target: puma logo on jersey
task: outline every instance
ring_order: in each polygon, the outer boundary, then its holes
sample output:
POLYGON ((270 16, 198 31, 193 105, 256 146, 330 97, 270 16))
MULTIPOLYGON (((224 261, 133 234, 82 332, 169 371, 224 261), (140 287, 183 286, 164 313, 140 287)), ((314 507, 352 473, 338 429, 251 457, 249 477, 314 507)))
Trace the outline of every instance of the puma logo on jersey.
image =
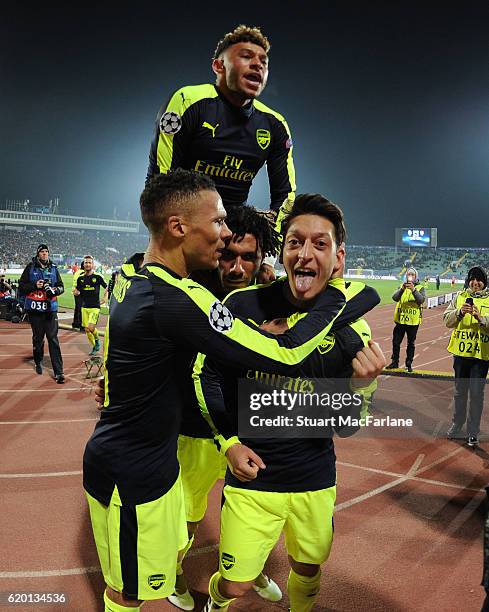
POLYGON ((214 139, 215 135, 216 128, 220 126, 217 123, 215 127, 208 123, 209 122, 204 121, 202 125, 202 127, 204 127, 212 131, 213 137, 214 139))

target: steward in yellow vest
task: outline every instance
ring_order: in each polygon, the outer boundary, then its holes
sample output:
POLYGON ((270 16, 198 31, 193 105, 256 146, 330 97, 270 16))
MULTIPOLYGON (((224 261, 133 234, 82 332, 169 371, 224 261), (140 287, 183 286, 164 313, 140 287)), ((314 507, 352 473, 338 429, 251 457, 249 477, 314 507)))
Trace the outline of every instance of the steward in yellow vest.
POLYGON ((415 342, 419 325, 421 324, 422 316, 422 305, 425 300, 425 289, 422 283, 419 281, 417 272, 415 268, 409 268, 406 273, 406 280, 393 295, 392 299, 397 302, 394 317, 395 326, 393 332, 393 345, 391 362, 386 369, 395 369, 399 367, 399 363, 400 347, 405 334, 407 335, 406 368, 408 372, 412 372, 412 364, 415 352, 415 342))
POLYGON ((451 439, 462 437, 462 429, 467 421, 467 441, 470 446, 477 446, 483 405, 485 384, 489 366, 489 292, 487 288, 487 274, 483 268, 477 266, 470 269, 466 281, 466 288, 451 301, 444 314, 444 322, 448 328, 453 329, 447 350, 454 355, 455 389, 453 422, 446 436, 451 439), (470 392, 470 401, 467 417, 467 405, 470 392))

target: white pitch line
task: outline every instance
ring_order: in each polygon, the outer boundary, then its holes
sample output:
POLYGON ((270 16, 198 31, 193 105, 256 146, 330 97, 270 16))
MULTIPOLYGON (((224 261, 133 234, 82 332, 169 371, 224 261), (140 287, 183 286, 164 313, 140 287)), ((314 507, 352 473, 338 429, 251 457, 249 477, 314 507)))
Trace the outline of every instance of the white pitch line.
POLYGON ((425 456, 420 453, 409 470, 408 473, 395 480, 376 488, 356 497, 339 504, 335 508, 335 513, 371 498, 404 482, 412 478, 417 468, 425 456))
POLYGON ((194 549, 192 547, 190 550, 187 554, 186 556, 189 557, 193 557, 198 556, 209 553, 209 552, 213 552, 219 549, 219 543, 218 543, 211 545, 194 549))
MULTIPOLYGON (((78 391, 82 390, 79 387, 73 388, 66 387, 59 385, 50 389, 0 389, 0 393, 15 393, 36 392, 34 393, 43 392, 67 391, 78 391)), ((54 379, 53 382, 54 384, 54 379)))
MULTIPOLYGON (((427 317, 423 317, 423 322, 430 321, 434 319, 438 319, 438 322, 434 325, 422 325, 421 329, 422 331, 426 330, 426 331, 440 327, 446 329, 442 319, 439 313, 435 314, 435 315, 427 317)), ((372 326, 374 329, 378 329, 386 327, 394 327, 394 321, 392 320, 391 322, 378 324, 373 323, 372 326)), ((390 337, 392 338, 392 334, 390 337)))
MULTIPOLYGON (((33 578, 42 578, 85 574, 96 573, 100 573, 102 569, 98 566, 85 567, 57 570, 20 571, 16 572, 0 572, 0 579, 33 578)), ((483 492, 485 489, 479 489, 460 487, 446 483, 416 477, 410 478, 404 475, 397 480, 405 480, 409 479, 436 485, 462 489, 477 492, 483 492)), ((194 549, 192 548, 186 555, 190 557, 195 557, 218 550, 220 544, 216 544, 194 549)), ((387 472, 380 470, 343 462, 336 462, 339 464, 388 475, 396 475, 395 473, 387 472)), ((473 509, 472 506, 476 507, 473 499, 465 509, 467 514, 472 513, 473 509)), ((349 502, 336 506, 335 512, 347 507, 349 502)), ((459 514, 458 521, 456 518, 457 528, 461 522, 459 514)), ((421 455, 420 455, 413 464, 413 468, 418 461, 421 455)), ((456 531, 452 522, 452 532, 456 531)), ((389 483, 389 488, 396 485, 389 483)), ((359 503, 359 498, 354 498, 358 500, 354 503, 359 503)), ((432 464, 425 467, 432 467, 432 464)), ((373 491, 381 492, 377 489, 373 491)), ((449 456, 454 455, 452 452, 449 456)))
MULTIPOLYGON (((42 570, 28 571, 6 572, 0 572, 0 579, 34 578, 42 578, 97 573, 101 572, 100 566, 87 566, 89 567, 84 567, 56 570, 42 570)), ((219 549, 219 543, 214 544, 198 548, 193 548, 187 553, 186 557, 196 557, 216 551, 219 549)))
POLYGON ((94 388, 92 387, 94 386, 90 384, 83 381, 78 380, 74 375, 65 374, 65 378, 67 378, 76 382, 79 384, 89 388, 90 389, 94 388))
POLYGON ((419 470, 418 469, 417 475, 424 473, 434 467, 458 454, 464 450, 464 447, 458 447, 446 455, 437 459, 430 464, 426 466, 419 470))
POLYGON ((31 473, 9 474, 0 474, 0 479, 23 478, 30 478, 53 477, 60 477, 69 476, 82 475, 83 471, 70 471, 66 472, 58 472, 36 473, 31 473))
MULTIPOLYGON (((85 354, 81 352, 79 353, 75 353, 71 354, 67 353, 62 353, 62 357, 81 357, 85 356, 88 357, 88 354, 85 354)), ((0 354, 0 357, 16 357, 20 356, 17 354, 12 353, 8 354, 0 354)))
MULTIPOLYGON (((8 373, 9 376, 18 372, 34 372, 34 366, 27 368, 18 368, 14 367, 10 368, 0 368, 0 374, 8 373)), ((71 366, 70 370, 73 369, 72 374, 81 374, 86 371, 80 366, 71 366)), ((43 366, 43 369, 47 372, 52 372, 51 366, 43 366)), ((65 375, 66 377, 66 372, 65 375)), ((38 379, 41 380, 43 379, 38 379)))
POLYGON ((432 485, 439 486, 456 489, 459 491, 482 492, 486 492, 484 487, 476 488, 478 487, 468 487, 451 483, 447 483, 440 481, 422 478, 416 476, 411 479, 413 481, 420 482, 432 485))
POLYGON ((432 436, 433 438, 437 438, 445 421, 441 420, 440 420, 433 430, 432 436))
POLYGON ((416 368, 419 369, 424 366, 440 361, 444 360, 450 357, 450 354, 447 353, 447 355, 437 359, 427 362, 420 364, 416 364, 416 368))
POLYGON ((334 513, 338 512, 342 510, 350 507, 368 499, 394 487, 406 481, 409 477, 405 475, 391 482, 374 489, 352 499, 344 502, 335 506, 334 513))
POLYGON ((0 421, 0 425, 10 425, 39 424, 45 424, 66 423, 89 422, 98 420, 98 418, 82 418, 84 419, 56 420, 30 421, 0 421))
MULTIPOLYGON (((452 483, 448 483, 441 481, 429 479, 414 476, 409 479, 411 480, 432 485, 456 489, 460 491, 461 490, 475 492, 484 492, 486 488, 469 487, 452 483)), ((359 465, 346 462, 341 462, 337 461, 336 464, 338 465, 375 473, 387 476, 390 476, 399 478, 404 476, 403 474, 359 465)))
POLYGON ((419 454, 417 458, 411 467, 407 474, 410 479, 414 476, 425 457, 425 455, 423 454, 419 454))
POLYGON ((62 576, 77 575, 102 572, 100 566, 92 566, 90 567, 84 567, 60 570, 23 571, 13 572, 0 572, 0 579, 25 578, 42 578, 62 576))

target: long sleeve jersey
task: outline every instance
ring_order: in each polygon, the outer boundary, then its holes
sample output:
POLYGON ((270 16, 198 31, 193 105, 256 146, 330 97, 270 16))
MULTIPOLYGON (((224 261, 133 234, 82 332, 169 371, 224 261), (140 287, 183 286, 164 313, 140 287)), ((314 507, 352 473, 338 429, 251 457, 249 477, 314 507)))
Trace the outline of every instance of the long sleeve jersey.
MULTIPOLYGON (((356 316, 363 315, 380 301, 378 294, 370 287, 363 292, 359 292, 354 308, 348 312, 346 307, 316 350, 309 355, 292 378, 275 374, 271 376, 264 375, 258 365, 250 369, 215 362, 208 356, 197 359, 194 376, 201 409, 206 413, 214 429, 225 438, 231 438, 237 434, 238 412, 238 379, 256 380, 257 387, 264 384, 279 390, 302 388, 308 392, 314 392, 317 379, 341 379, 331 383, 335 390, 349 391, 349 379, 353 372, 351 363, 357 352, 363 348, 370 337, 370 331, 366 322, 356 328, 347 324, 356 316)), ((267 467, 259 471, 257 478, 248 483, 243 483, 227 470, 225 483, 235 487, 274 492, 296 492, 317 490, 334 486, 336 479, 334 444, 331 431, 320 438, 249 438, 240 436, 241 440, 261 457, 267 467)), ((288 317, 298 309, 287 301, 283 290, 284 282, 278 281, 270 285, 241 290, 232 293, 226 301, 230 308, 258 324, 277 317, 288 317)), ((357 430, 347 427, 334 429, 341 436, 351 435, 357 430)), ((352 415, 358 417, 362 408, 358 407, 358 414, 352 415)))
POLYGON ((328 287, 309 314, 284 335, 276 336, 263 332, 245 319, 235 316, 206 289, 194 281, 182 278, 163 266, 156 264, 149 264, 139 271, 126 274, 124 265, 114 288, 110 306, 106 354, 105 404, 94 432, 87 444, 84 456, 84 487, 96 499, 107 505, 116 485, 123 503, 136 504, 152 501, 167 492, 175 482, 179 471, 176 450, 184 388, 189 385, 192 358, 202 346, 212 358, 237 366, 252 367, 289 374, 295 371, 307 356, 321 341, 345 303, 344 286, 328 287))
POLYGON ((212 178, 225 206, 240 205, 246 203, 252 182, 261 167, 266 163, 270 188, 270 208, 277 211, 285 199, 293 200, 295 191, 295 174, 292 155, 292 143, 290 131, 284 117, 257 100, 244 107, 234 107, 213 84, 183 87, 174 93, 167 104, 162 107, 157 116, 154 138, 151 145, 147 181, 154 175, 178 168, 202 172, 212 178))

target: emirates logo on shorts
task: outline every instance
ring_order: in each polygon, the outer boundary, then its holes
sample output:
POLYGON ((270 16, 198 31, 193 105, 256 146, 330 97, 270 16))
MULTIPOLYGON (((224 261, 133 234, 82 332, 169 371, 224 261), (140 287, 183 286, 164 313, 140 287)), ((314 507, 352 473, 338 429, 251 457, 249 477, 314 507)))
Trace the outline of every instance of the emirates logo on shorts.
POLYGON ((221 555, 221 563, 225 570, 228 570, 232 568, 235 564, 235 558, 234 556, 224 552, 221 555))
POLYGON ((155 574, 148 577, 148 584, 152 589, 156 591, 158 590, 165 584, 166 580, 166 575, 164 574, 155 574))

